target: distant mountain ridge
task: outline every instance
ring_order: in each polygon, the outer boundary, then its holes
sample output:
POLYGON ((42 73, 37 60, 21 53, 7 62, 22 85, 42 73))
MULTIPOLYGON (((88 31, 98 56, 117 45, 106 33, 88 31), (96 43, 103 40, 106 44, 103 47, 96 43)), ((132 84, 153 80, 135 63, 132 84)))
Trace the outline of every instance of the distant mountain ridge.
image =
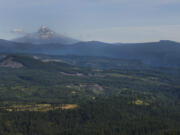
POLYGON ((136 43, 119 43, 113 44, 100 42, 96 41, 82 42, 78 42, 74 44, 68 44, 70 45, 58 43, 35 44, 29 43, 20 43, 2 40, 0 40, 0 53, 22 53, 35 54, 56 55, 65 55, 86 56, 93 56, 122 59, 132 60, 136 60, 140 61, 145 64, 152 66, 161 67, 180 67, 180 43, 172 41, 166 40, 162 40, 158 42, 136 43))
POLYGON ((13 41, 22 43, 26 43, 41 44, 55 43, 68 44, 73 44, 78 42, 79 41, 72 38, 67 37, 63 35, 58 34, 47 27, 46 26, 42 26, 36 33, 27 34, 23 37, 15 39, 13 41))

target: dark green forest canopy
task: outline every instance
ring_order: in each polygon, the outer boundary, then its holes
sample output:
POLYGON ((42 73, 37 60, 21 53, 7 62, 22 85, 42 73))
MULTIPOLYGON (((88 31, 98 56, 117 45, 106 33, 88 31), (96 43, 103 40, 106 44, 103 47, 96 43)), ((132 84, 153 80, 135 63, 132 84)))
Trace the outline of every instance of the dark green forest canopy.
MULTIPOLYGON (((5 58, 1 58, 1 63, 11 57, 14 62, 20 63, 24 66, 19 68, 5 67, 0 67, 0 135, 84 135, 166 135, 179 135, 180 119, 180 73, 178 69, 152 68, 144 66, 138 66, 137 62, 129 69, 116 67, 107 69, 101 68, 99 70, 99 65, 95 68, 89 68, 73 66, 62 62, 46 61, 41 61, 46 59, 44 58, 33 58, 29 56, 17 55, 11 55, 5 58), (7 111, 13 106, 24 106, 28 105, 35 106, 41 104, 50 104, 53 106, 67 104, 74 104, 79 106, 77 108, 64 110, 64 109, 44 111, 33 111, 27 110, 23 111, 19 111, 15 109, 12 111, 7 111)), ((83 58, 92 64, 95 62, 87 58, 83 58)), ((99 61, 104 61, 102 57, 96 60, 99 61)), ((68 57, 63 59, 71 60, 68 57)), ((74 65, 80 65, 76 63, 74 65)))

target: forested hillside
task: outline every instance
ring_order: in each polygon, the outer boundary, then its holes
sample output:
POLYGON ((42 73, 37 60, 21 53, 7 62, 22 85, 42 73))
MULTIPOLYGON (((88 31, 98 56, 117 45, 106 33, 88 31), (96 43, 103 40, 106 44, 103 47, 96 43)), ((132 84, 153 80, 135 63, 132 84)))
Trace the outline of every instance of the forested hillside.
MULTIPOLYGON (((20 55, 9 55, 9 56, 1 58, 0 63, 0 135, 87 135, 158 135, 179 135, 180 119, 180 69, 160 68, 152 68, 145 65, 140 65, 139 68, 133 68, 138 66, 137 62, 131 63, 131 68, 129 69, 117 67, 103 68, 102 63, 95 68, 79 67, 60 62, 56 62, 43 57, 39 57, 20 55), (23 65, 20 67, 8 66, 15 62, 23 65)), ((90 59, 91 58, 85 57, 91 64, 95 62, 90 59)), ((71 60, 73 59, 66 58, 61 57, 61 60, 71 60)), ((97 61, 104 61, 100 57, 97 61)), ((79 58, 75 58, 75 62, 77 62, 79 58)), ((129 61, 123 61, 127 64, 129 61)))
POLYGON ((68 44, 58 43, 50 43, 40 44, 24 43, 20 43, 2 40, 0 40, 0 49, 1 47, 0 53, 17 53, 34 54, 55 55, 57 56, 64 55, 87 56, 113 58, 120 59, 124 59, 132 61, 133 60, 139 61, 144 64, 151 66, 158 67, 166 67, 175 68, 180 67, 180 61, 179 63, 180 55, 180 43, 172 41, 168 41, 164 40, 158 42, 136 43, 129 43, 125 44, 125 43, 112 44, 94 41, 88 42, 79 42, 74 44, 66 45, 68 44))

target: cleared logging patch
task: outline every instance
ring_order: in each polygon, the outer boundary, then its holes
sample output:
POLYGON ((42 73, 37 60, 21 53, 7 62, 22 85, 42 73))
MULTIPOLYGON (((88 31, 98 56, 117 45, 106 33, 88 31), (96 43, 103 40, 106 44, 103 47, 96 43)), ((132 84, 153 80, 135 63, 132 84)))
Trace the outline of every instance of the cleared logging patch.
POLYGON ((76 104, 62 104, 58 105, 46 104, 27 104, 25 105, 13 105, 5 107, 0 107, 1 110, 10 111, 8 112, 19 111, 23 111, 38 112, 45 112, 57 110, 67 110, 74 109, 80 107, 76 104))
POLYGON ((150 104, 142 100, 139 100, 139 99, 135 101, 134 100, 133 104, 138 105, 140 105, 149 106, 150 104))

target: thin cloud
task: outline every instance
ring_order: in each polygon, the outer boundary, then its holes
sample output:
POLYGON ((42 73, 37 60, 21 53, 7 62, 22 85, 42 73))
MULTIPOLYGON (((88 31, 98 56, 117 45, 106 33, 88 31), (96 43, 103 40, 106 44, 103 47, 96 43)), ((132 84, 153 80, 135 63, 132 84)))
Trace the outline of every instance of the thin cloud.
POLYGON ((20 34, 24 34, 24 31, 23 30, 18 28, 13 28, 15 29, 11 30, 11 33, 20 34))

